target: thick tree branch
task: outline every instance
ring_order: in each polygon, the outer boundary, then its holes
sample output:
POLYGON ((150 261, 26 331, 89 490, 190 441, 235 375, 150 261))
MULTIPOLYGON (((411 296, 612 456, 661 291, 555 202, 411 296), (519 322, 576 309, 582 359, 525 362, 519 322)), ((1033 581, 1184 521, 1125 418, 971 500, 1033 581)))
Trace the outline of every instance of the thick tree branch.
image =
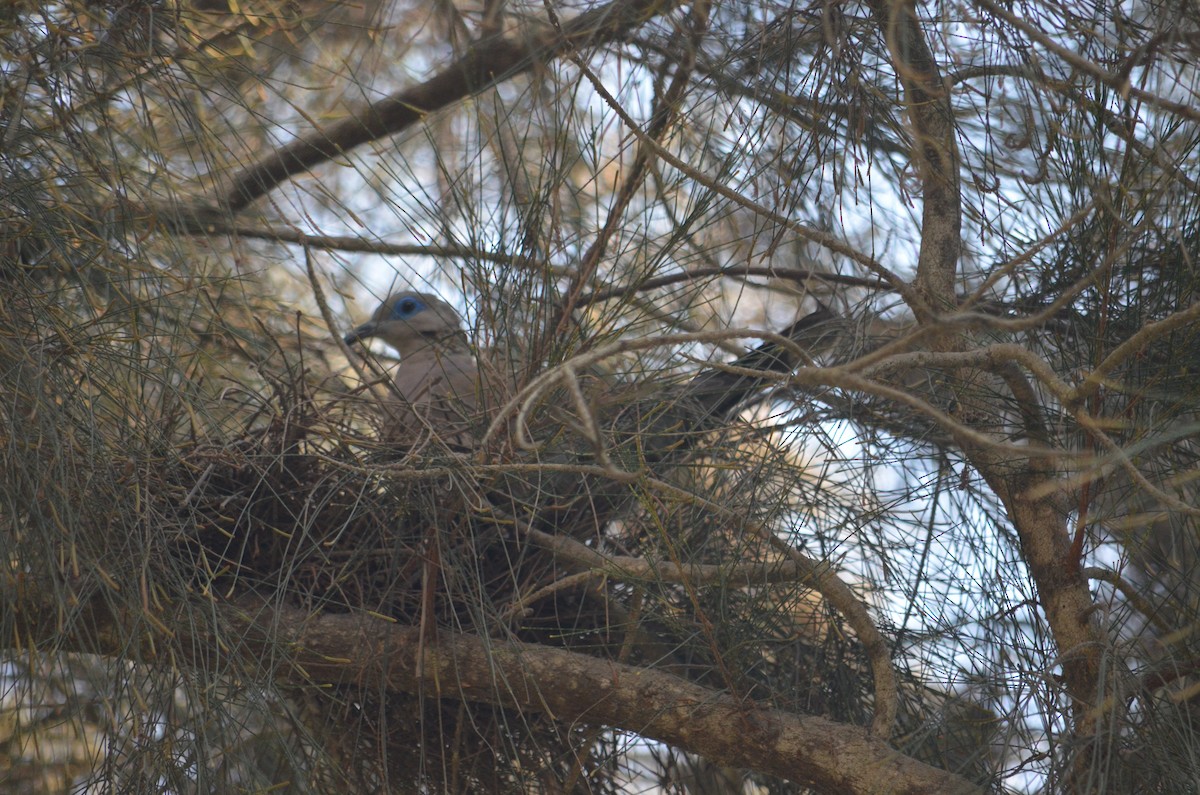
POLYGON ((817 718, 786 713, 737 700, 664 673, 529 644, 488 642, 473 636, 442 633, 435 646, 421 650, 416 629, 348 616, 323 616, 312 620, 297 611, 294 615, 262 614, 255 624, 279 625, 291 647, 300 650, 297 661, 307 675, 323 681, 355 681, 407 692, 435 692, 439 695, 544 712, 561 721, 579 721, 624 729, 690 750, 718 763, 770 773, 829 792, 850 793, 978 792, 976 788, 959 777, 904 756, 861 729, 817 718), (360 658, 349 665, 331 661, 348 649, 361 649, 360 658))
POLYGON ((528 39, 495 36, 476 41, 460 59, 425 82, 387 97, 328 127, 317 128, 308 135, 274 151, 235 176, 218 205, 219 210, 236 213, 289 178, 367 142, 399 132, 423 120, 425 116, 532 67, 535 63, 591 45, 612 41, 638 25, 676 6, 675 0, 617 0, 565 22, 560 33, 552 30, 528 39))
POLYGON ((26 584, 5 579, 2 591, 18 623, 10 637, 38 646, 53 642, 58 649, 121 656, 140 645, 142 661, 159 659, 168 647, 198 663, 208 654, 235 654, 261 666, 264 660, 277 660, 276 679, 289 685, 337 684, 492 704, 549 715, 555 720, 613 727, 684 748, 719 763, 764 772, 831 793, 977 793, 982 791, 962 778, 907 757, 859 727, 775 710, 713 691, 668 674, 553 648, 443 632, 434 644, 422 644, 419 629, 359 615, 313 615, 301 610, 265 605, 214 605, 221 632, 205 631, 188 622, 170 627, 161 620, 151 622, 168 636, 131 644, 120 636, 120 627, 137 626, 109 613, 99 598, 88 610, 87 632, 65 636, 59 633, 59 611, 26 584))
POLYGON ((954 285, 961 248, 961 191, 959 181, 959 160, 949 88, 941 76, 936 62, 918 22, 914 5, 906 0, 873 0, 871 5, 891 55, 893 64, 904 90, 904 102, 913 133, 913 158, 922 190, 922 234, 915 285, 925 304, 911 306, 920 320, 928 322, 931 318, 923 314, 952 306, 955 299, 954 285))
MULTIPOLYGON (((581 721, 619 727, 699 753, 715 762, 767 772, 833 792, 867 792, 974 791, 971 786, 949 774, 907 759, 861 730, 817 718, 795 716, 735 700, 669 675, 552 649, 514 643, 490 647, 470 636, 444 636, 435 648, 425 651, 424 682, 416 680, 416 632, 409 628, 361 630, 348 621, 321 621, 297 640, 308 652, 352 648, 361 638, 380 658, 387 654, 389 665, 378 673, 389 687, 413 690, 420 685, 429 688, 440 685, 442 694, 549 712, 560 720, 581 721)), ((341 666, 325 665, 308 670, 339 677, 347 673, 341 666)))
POLYGON ((145 663, 178 659, 211 670, 218 656, 228 665, 228 653, 250 661, 255 668, 274 658, 276 680, 289 685, 349 685, 497 705, 541 713, 563 722, 579 722, 623 729, 691 751, 720 763, 765 772, 832 793, 980 793, 966 780, 901 754, 860 728, 816 717, 795 715, 733 698, 667 674, 553 648, 455 633, 439 633, 436 645, 421 644, 419 627, 408 627, 364 615, 322 615, 263 603, 211 605, 220 633, 183 620, 172 626, 160 617, 148 623, 113 611, 100 597, 74 610, 76 632, 64 629, 55 600, 28 581, 7 576, 0 581, 0 593, 16 621, 7 646, 16 638, 21 651, 53 644, 59 650, 127 657, 134 654, 145 663), (124 635, 127 627, 143 627, 147 635, 136 642, 124 635))

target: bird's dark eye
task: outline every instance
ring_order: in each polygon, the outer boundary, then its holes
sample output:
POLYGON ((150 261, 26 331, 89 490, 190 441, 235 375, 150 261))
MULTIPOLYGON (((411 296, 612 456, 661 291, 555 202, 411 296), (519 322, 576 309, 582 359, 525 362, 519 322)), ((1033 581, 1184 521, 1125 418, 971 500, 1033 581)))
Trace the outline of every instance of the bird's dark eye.
POLYGON ((407 320, 425 308, 423 303, 419 300, 413 297, 405 297, 395 303, 392 312, 392 318, 399 320, 407 320))

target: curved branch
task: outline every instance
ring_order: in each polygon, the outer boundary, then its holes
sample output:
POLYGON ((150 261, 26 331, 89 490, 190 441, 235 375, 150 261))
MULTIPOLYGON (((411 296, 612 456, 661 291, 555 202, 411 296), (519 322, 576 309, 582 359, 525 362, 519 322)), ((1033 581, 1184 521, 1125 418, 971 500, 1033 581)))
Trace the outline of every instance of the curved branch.
POLYGON ((0 591, 15 622, 7 644, 18 643, 23 650, 50 644, 59 650, 118 656, 136 655, 144 662, 205 664, 219 649, 261 667, 266 661, 279 661, 273 678, 288 685, 339 684, 493 704, 546 715, 555 720, 613 727, 677 746, 721 763, 775 775, 830 793, 982 793, 965 779, 905 756, 861 728, 758 706, 661 672, 537 645, 442 632, 435 643, 421 642, 420 629, 362 615, 314 615, 299 609, 264 604, 212 604, 204 609, 217 614, 216 630, 199 628, 185 610, 167 626, 159 615, 152 623, 161 634, 127 638, 121 628, 136 625, 138 616, 117 615, 101 596, 79 607, 88 613, 85 632, 64 636, 57 599, 30 582, 3 576, 0 591))
POLYGON ((975 793, 980 791, 964 779, 902 755, 862 729, 819 718, 774 710, 728 696, 661 672, 531 644, 487 640, 468 635, 440 633, 436 644, 421 648, 418 628, 399 626, 380 620, 344 615, 309 616, 299 610, 262 609, 256 616, 242 618, 249 630, 277 626, 274 643, 282 641, 296 651, 292 669, 280 671, 285 679, 381 686, 393 691, 437 693, 441 697, 483 702, 548 714, 557 720, 611 726, 692 751, 719 763, 764 772, 828 792, 849 793, 975 793), (345 659, 347 649, 359 650, 354 659, 345 659))
POLYGON ((1148 323, 1113 350, 1078 386, 1066 399, 1069 406, 1077 406, 1096 392, 1107 377, 1115 368, 1155 340, 1179 328, 1187 326, 1200 319, 1200 302, 1189 308, 1171 315, 1159 321, 1148 323))
POLYGON ((532 67, 536 63, 591 44, 607 42, 677 5, 675 0, 618 0, 585 13, 563 25, 561 33, 553 30, 528 39, 493 36, 477 41, 462 57, 429 80, 373 103, 335 124, 313 130, 310 134, 275 150, 237 175, 218 203, 221 208, 235 214, 289 178, 365 143, 402 131, 434 112, 532 67))

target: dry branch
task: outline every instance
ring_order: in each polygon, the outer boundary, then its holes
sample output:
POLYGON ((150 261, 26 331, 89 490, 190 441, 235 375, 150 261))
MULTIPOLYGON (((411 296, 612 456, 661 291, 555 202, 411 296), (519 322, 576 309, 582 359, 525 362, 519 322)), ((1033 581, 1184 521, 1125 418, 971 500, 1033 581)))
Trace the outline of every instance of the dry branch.
POLYGON ((560 54, 609 42, 636 26, 676 6, 675 0, 620 0, 584 13, 563 25, 561 32, 549 31, 526 39, 492 36, 476 41, 461 58, 428 80, 368 106, 337 123, 314 132, 272 152, 235 176, 218 205, 222 210, 237 213, 287 179, 352 150, 357 146, 401 131, 423 120, 427 115, 560 54))
MULTIPOLYGON (((196 664, 223 648, 245 659, 253 669, 265 660, 277 660, 275 679, 290 685, 345 684, 493 704, 544 713, 558 721, 613 726, 698 753, 723 764, 760 770, 831 793, 978 793, 982 790, 957 776, 902 755, 862 729, 816 717, 790 714, 737 699, 661 672, 536 645, 441 632, 435 645, 422 644, 419 628, 353 615, 313 615, 301 610, 259 604, 225 605, 211 606, 219 617, 220 633, 198 631, 194 625, 160 623, 171 636, 170 647, 190 651, 196 664)), ((3 591, 17 618, 20 642, 37 647, 52 640, 60 648, 92 653, 126 655, 129 647, 117 639, 130 617, 109 614, 99 599, 90 608, 92 622, 80 637, 57 635, 55 607, 27 584, 4 579, 3 591)), ((143 642, 144 660, 154 659, 154 640, 147 636, 143 642)))

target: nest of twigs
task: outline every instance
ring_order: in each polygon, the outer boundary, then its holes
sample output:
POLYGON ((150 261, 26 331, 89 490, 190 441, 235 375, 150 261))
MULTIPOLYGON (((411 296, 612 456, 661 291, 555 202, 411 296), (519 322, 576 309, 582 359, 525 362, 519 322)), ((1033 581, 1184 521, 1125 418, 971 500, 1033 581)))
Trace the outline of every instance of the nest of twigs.
MULTIPOLYGON (((670 483, 669 499, 637 479, 603 483, 587 445, 580 445, 578 475, 556 466, 552 480, 529 465, 538 455, 498 443, 487 460, 432 443, 414 451, 380 441, 387 412, 365 391, 351 394, 331 380, 314 386, 295 370, 270 378, 270 392, 227 390, 225 400, 241 400, 242 430, 217 443, 187 447, 173 476, 192 530, 172 537, 166 553, 194 574, 194 588, 219 600, 262 594, 309 611, 368 611, 410 626, 546 644, 613 659, 657 665, 689 678, 725 688, 731 675, 752 696, 786 707, 864 721, 869 714, 865 661, 846 637, 829 631, 838 621, 815 599, 808 617, 781 610, 782 595, 769 589, 685 588, 678 585, 577 576, 580 570, 531 541, 522 529, 535 527, 598 551, 656 559, 714 563, 760 559, 769 554, 766 543, 731 526, 730 513, 765 520, 786 510, 795 485, 785 471, 765 464, 763 440, 742 430, 694 440, 692 455, 677 458, 670 483), (551 499, 530 498, 542 485, 556 492, 551 499), (801 626, 806 619, 820 622, 819 632, 801 626), (724 511, 713 511, 715 492, 724 511)), ((610 777, 605 754, 562 754, 562 749, 613 741, 607 736, 482 704, 394 694, 364 693, 350 686, 305 695, 305 734, 341 758, 331 769, 366 788, 429 786, 492 792, 546 788, 540 777, 591 782, 592 791, 610 777), (355 759, 354 772, 338 765, 355 759)), ((625 427, 614 445, 644 450, 647 446, 625 427)), ((540 429, 547 438, 563 438, 561 428, 540 429)))
MULTIPOLYGON (((583 594, 567 592, 515 609, 521 594, 556 581, 556 563, 519 538, 512 524, 482 512, 478 482, 466 457, 428 445, 420 455, 379 442, 382 413, 370 398, 345 394, 324 398, 301 377, 275 378, 269 396, 238 392, 245 403, 246 430, 216 445, 200 443, 186 450, 176 476, 189 495, 183 508, 194 517, 193 531, 175 536, 167 554, 195 573, 195 588, 224 601, 252 594, 311 611, 339 612, 368 611, 404 624, 446 631, 498 634, 543 641, 554 631, 566 630, 565 636, 607 643, 603 612, 583 594)), ((300 719, 306 735, 336 757, 325 773, 372 791, 383 783, 400 788, 417 787, 453 769, 457 788, 480 791, 529 789, 513 771, 542 769, 541 749, 561 742, 560 728, 488 706, 403 695, 361 692, 349 686, 306 693, 300 719)))

